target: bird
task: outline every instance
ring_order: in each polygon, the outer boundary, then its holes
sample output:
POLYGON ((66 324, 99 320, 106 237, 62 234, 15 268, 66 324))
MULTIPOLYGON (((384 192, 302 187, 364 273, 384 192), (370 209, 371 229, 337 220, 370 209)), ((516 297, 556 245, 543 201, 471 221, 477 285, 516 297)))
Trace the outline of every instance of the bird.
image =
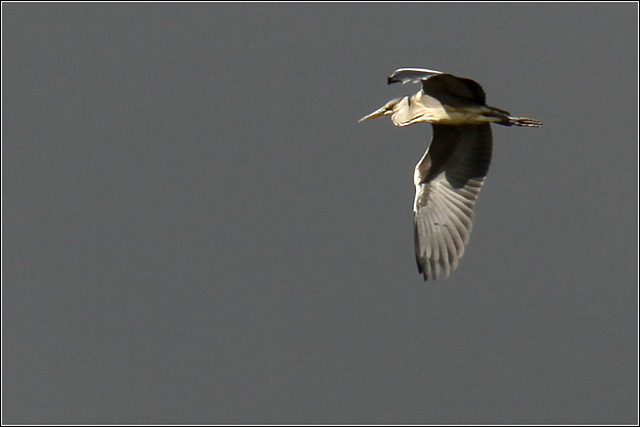
POLYGON ((415 168, 413 178, 415 190, 413 205, 414 239, 415 254, 418 270, 425 280, 447 277, 456 269, 468 242, 473 223, 475 202, 487 175, 492 155, 493 141, 491 123, 506 126, 533 127, 538 128, 543 125, 540 121, 525 117, 514 117, 508 111, 486 105, 486 95, 481 85, 471 79, 424 68, 399 68, 388 77, 387 84, 402 83, 420 83, 422 87, 416 94, 393 99, 372 113, 362 118, 359 123, 389 114, 394 125, 402 127, 417 123, 431 123, 433 132, 430 144, 415 168))

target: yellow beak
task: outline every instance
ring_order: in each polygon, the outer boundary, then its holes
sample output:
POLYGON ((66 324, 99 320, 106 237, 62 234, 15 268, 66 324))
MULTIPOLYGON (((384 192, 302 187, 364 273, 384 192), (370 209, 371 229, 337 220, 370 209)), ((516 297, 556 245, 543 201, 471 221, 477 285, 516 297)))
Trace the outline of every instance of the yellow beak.
POLYGON ((373 119, 384 115, 387 111, 388 110, 384 107, 383 107, 364 117, 359 120, 359 123, 365 121, 373 119))

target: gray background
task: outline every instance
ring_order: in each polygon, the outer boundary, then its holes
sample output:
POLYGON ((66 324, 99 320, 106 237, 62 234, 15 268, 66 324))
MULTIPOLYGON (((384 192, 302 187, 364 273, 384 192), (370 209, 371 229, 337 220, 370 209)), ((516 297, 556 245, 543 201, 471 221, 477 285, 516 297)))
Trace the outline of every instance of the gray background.
POLYGON ((634 423, 637 419, 637 153, 637 4, 305 4, 4 4, 3 8, 3 405, 5 423, 634 423), (477 205, 474 231, 460 266, 449 279, 424 284, 417 272, 413 255, 412 172, 431 136, 430 125, 395 128, 387 118, 358 125, 357 120, 395 96, 417 92, 418 86, 385 86, 387 74, 404 65, 433 68, 476 79, 486 88, 489 104, 544 121, 543 129, 494 127, 495 149, 491 170, 477 205))

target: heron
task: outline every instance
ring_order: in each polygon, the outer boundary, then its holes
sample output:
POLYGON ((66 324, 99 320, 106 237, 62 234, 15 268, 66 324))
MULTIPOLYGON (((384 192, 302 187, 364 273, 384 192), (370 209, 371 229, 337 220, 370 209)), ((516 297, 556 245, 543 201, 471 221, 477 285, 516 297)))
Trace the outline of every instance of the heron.
POLYGON ((485 180, 491 161, 493 140, 490 123, 506 126, 541 127, 540 121, 525 117, 514 117, 507 111, 486 105, 486 96, 484 90, 476 81, 433 70, 418 68, 400 68, 388 77, 387 83, 421 83, 422 89, 414 95, 393 99, 372 113, 362 118, 360 122, 390 114, 394 125, 402 127, 417 123, 431 123, 433 131, 431 143, 415 168, 413 177, 415 192, 413 207, 415 254, 418 270, 425 280, 449 276, 450 272, 456 269, 468 242, 473 223, 475 202, 485 180))

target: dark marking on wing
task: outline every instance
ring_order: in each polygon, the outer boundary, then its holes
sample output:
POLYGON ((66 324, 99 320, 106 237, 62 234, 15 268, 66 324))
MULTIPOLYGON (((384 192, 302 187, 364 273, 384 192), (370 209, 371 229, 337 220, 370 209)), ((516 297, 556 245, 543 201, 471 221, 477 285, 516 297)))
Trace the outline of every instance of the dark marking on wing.
POLYGON ((480 104, 484 105, 486 101, 486 96, 482 87, 476 82, 470 79, 454 76, 450 74, 438 74, 422 80, 423 92, 440 100, 444 103, 449 103, 448 100, 453 99, 460 98, 480 104))

